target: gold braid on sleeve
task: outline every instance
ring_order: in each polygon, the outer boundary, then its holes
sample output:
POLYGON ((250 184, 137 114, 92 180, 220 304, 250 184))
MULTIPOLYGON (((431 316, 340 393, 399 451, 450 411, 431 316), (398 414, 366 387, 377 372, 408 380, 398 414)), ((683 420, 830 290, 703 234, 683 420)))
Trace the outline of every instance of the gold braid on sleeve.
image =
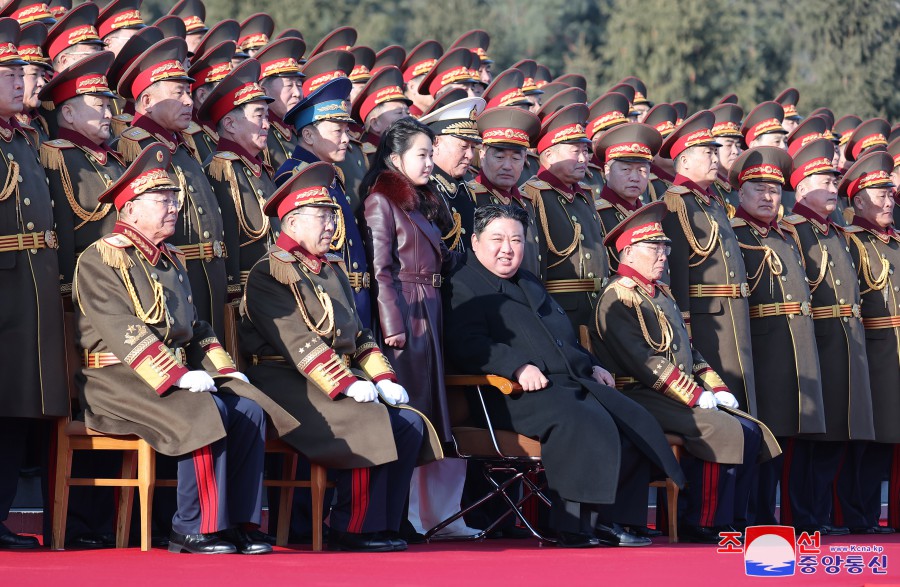
POLYGON ((557 248, 550 235, 548 221, 543 198, 539 192, 533 199, 534 204, 539 217, 542 230, 550 252, 561 259, 552 264, 548 264, 548 269, 556 266, 562 263, 576 248, 579 245, 581 233, 581 225, 576 221, 572 221, 574 232, 574 236, 572 241, 568 246, 561 250, 557 248))
POLYGON ((811 295, 817 288, 823 280, 827 272, 828 266, 829 254, 827 250, 821 248, 820 244, 820 249, 822 253, 822 257, 820 269, 817 278, 809 282, 810 290, 811 295))
POLYGON ((334 309, 329 295, 323 291, 319 291, 313 283, 312 289, 316 296, 324 311, 323 315, 319 321, 315 323, 311 319, 296 283, 289 284, 289 286, 294 296, 303 319, 308 328, 320 337, 330 337, 334 329, 334 309))
POLYGON ((8 172, 4 183, 2 189, 0 189, 0 201, 4 201, 10 197, 14 191, 18 193, 18 180, 20 167, 17 161, 12 160, 8 160, 8 172))
POLYGON ((759 251, 763 252, 763 259, 756 271, 753 275, 748 275, 748 282, 750 282, 750 293, 753 293, 757 288, 763 276, 764 267, 769 266, 769 291, 771 295, 773 292, 774 277, 782 274, 784 268, 781 260, 775 251, 766 245, 757 246, 745 244, 738 242, 740 249, 759 251))
POLYGON ((890 263, 884 258, 878 257, 881 264, 881 273, 877 278, 872 274, 871 260, 863 242, 853 234, 849 234, 850 239, 858 249, 860 257, 858 273, 863 279, 868 288, 864 291, 859 292, 863 295, 872 291, 881 291, 886 287, 889 281, 890 269, 890 263))

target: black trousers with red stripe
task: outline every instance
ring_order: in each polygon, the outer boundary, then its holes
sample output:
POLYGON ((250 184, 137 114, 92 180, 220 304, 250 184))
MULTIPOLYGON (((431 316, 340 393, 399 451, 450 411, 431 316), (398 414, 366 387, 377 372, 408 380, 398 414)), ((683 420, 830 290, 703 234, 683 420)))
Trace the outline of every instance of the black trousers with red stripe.
POLYGON ((796 438, 792 438, 787 445, 784 455, 784 464, 781 485, 781 523, 801 528, 828 525, 832 524, 832 487, 847 448, 847 442, 837 441, 819 441, 796 438))
POLYGON ((333 530, 349 533, 368 533, 384 531, 398 531, 404 514, 412 475, 423 442, 425 425, 421 417, 411 410, 387 408, 398 453, 397 460, 381 465, 371 467, 339 470, 336 474, 335 501, 329 517, 329 527, 333 530))
POLYGON ((265 444, 265 412, 252 400, 226 393, 212 393, 226 430, 226 437, 178 458, 177 489, 177 508, 172 525, 174 531, 184 534, 212 533, 247 523, 259 525, 261 516, 263 467, 265 444))
MULTIPOLYGON (((749 525, 772 525, 777 524, 776 510, 778 491, 778 485, 782 477, 785 463, 784 453, 758 466, 757 481, 752 488, 747 521, 749 525)), ((787 437, 778 437, 778 443, 786 451, 791 438, 787 437)))
POLYGON ((743 463, 739 465, 728 465, 705 461, 687 455, 680 461, 687 480, 687 486, 680 494, 680 520, 684 525, 711 527, 724 525, 746 520, 751 490, 755 482, 758 469, 757 461, 762 439, 762 432, 755 422, 735 416, 741 424, 744 439, 743 446, 743 463))
POLYGON ((834 525, 855 528, 869 528, 879 524, 881 509, 881 483, 889 478, 894 445, 867 441, 850 441, 836 477, 834 485, 834 525))

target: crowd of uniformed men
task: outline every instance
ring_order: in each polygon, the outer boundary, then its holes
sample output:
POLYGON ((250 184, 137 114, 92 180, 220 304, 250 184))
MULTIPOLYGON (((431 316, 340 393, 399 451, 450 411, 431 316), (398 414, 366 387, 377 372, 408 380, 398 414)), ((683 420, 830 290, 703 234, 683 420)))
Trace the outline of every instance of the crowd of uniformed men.
MULTIPOLYGON (((443 518, 425 518, 428 500, 459 506, 465 469, 444 467, 426 479, 413 472, 438 465, 450 434, 443 369, 500 374, 516 380, 525 391, 496 405, 513 429, 541 440, 553 507, 549 520, 562 546, 647 545, 645 483, 661 470, 684 486, 682 539, 715 543, 721 530, 778 522, 826 534, 889 533, 900 527, 900 237, 894 230, 895 193, 900 181, 900 126, 819 109, 801 117, 793 88, 750 109, 733 95, 690 116, 683 102, 654 104, 643 81, 630 76, 591 102, 582 75, 554 76, 530 58, 495 73, 486 31, 469 31, 446 49, 434 40, 379 50, 357 45, 353 27, 339 27, 311 48, 297 29, 280 30, 264 12, 207 26, 201 0, 181 0, 155 24, 144 20, 139 0, 84 2, 7 0, 0 12, 0 341, 0 519, 7 518, 28 448, 47 449, 51 421, 70 415, 69 377, 80 396, 74 415, 104 434, 139 434, 177 465, 178 490, 168 547, 173 551, 262 553, 271 550, 259 526, 266 425, 313 461, 338 471, 329 524, 332 548, 395 551, 443 518), (400 138, 428 136, 426 179, 416 183, 400 138), (240 304, 237 332, 246 376, 225 350, 226 320, 240 304), (682 436, 686 457, 673 463, 661 432, 682 436), (83 368, 66 372, 65 341, 77 346, 83 368), (881 485, 889 480, 888 524, 881 525, 881 485), (581 325, 591 334, 590 355, 573 338, 581 325), (370 168, 380 165, 398 173, 363 180, 370 168), (74 312, 75 332, 64 332, 64 312, 74 312)), ((76 545, 106 546, 112 506, 90 508, 72 500, 96 518, 69 524, 76 545)), ((0 548, 32 548, 38 542, 0 526, 0 548)))

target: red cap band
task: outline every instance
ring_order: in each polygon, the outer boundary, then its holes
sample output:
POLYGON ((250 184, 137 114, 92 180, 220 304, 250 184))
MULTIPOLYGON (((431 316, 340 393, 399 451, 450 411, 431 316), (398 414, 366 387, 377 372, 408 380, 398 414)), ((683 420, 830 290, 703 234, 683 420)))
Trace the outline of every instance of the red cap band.
POLYGON ((715 142, 709 129, 701 129, 685 135, 679 138, 670 149, 670 153, 673 160, 680 154, 687 149, 691 147, 715 142))
POLYGON ((887 172, 883 170, 877 170, 865 174, 853 180, 848 184, 847 191, 848 198, 851 200, 860 192, 865 189, 875 187, 886 187, 892 184, 891 178, 887 172))
POLYGON ((346 73, 342 70, 337 70, 335 71, 327 72, 316 76, 307 78, 303 82, 303 94, 306 96, 313 92, 329 81, 340 78, 347 77, 346 73))
POLYGON ((362 122, 365 122, 366 118, 378 105, 391 101, 400 100, 404 100, 405 96, 402 89, 397 86, 388 86, 366 96, 360 108, 360 117, 362 122))
POLYGON ((791 185, 795 189, 802 180, 809 176, 820 173, 830 172, 837 173, 837 171, 832 164, 832 159, 828 158, 822 157, 807 162, 792 172, 791 177, 791 185))
POLYGON ((290 194, 284 198, 278 206, 277 211, 278 218, 283 218, 286 214, 294 209, 307 205, 321 204, 334 205, 332 200, 326 187, 317 186, 306 188, 290 194))
POLYGON ((133 9, 118 14, 111 18, 109 18, 100 23, 98 33, 101 38, 117 30, 124 28, 133 27, 145 24, 139 9, 133 9))
POLYGON ((748 145, 756 138, 760 135, 775 131, 785 132, 781 122, 776 117, 759 122, 748 129, 745 139, 748 145))
POLYGON ((136 98, 154 83, 172 78, 183 77, 188 77, 182 62, 177 60, 166 60, 150 68, 144 70, 137 76, 132 84, 132 95, 136 98))
POLYGON ((768 164, 762 164, 748 167, 741 171, 738 177, 739 184, 742 184, 748 181, 772 182, 784 185, 784 175, 779 167, 768 164))
POLYGON ((152 169, 140 175, 123 187, 114 200, 114 204, 117 210, 120 210, 124 204, 148 191, 159 189, 177 189, 177 187, 171 180, 166 169, 152 169))
POLYGON ((264 98, 266 95, 261 86, 256 82, 250 82, 239 87, 222 98, 213 105, 210 110, 210 115, 215 123, 217 123, 232 110, 244 104, 264 98))
POLYGON ((483 143, 487 145, 505 143, 518 145, 526 148, 530 147, 530 138, 528 133, 518 128, 494 128, 487 129, 482 133, 483 143))
POLYGON ((585 128, 583 124, 577 123, 559 128, 541 138, 537 147, 539 153, 554 145, 578 139, 586 139, 585 128))
POLYGON ((622 251, 625 247, 636 243, 653 239, 663 239, 667 238, 660 222, 652 222, 645 224, 639 225, 631 229, 625 230, 616 240, 615 244, 617 251, 622 251))
POLYGON ((646 145, 634 142, 612 145, 605 150, 605 160, 609 161, 612 160, 626 158, 635 158, 645 160, 649 162, 653 160, 653 151, 646 145))

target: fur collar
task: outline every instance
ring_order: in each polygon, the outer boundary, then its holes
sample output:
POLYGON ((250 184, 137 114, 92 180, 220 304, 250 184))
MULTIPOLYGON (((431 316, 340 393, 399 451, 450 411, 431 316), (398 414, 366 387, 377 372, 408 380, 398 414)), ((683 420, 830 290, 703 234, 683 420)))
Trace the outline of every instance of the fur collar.
POLYGON ((390 171, 384 171, 377 178, 371 190, 382 194, 390 201, 405 211, 411 211, 419 208, 420 196, 416 189, 406 177, 398 172, 390 171))

